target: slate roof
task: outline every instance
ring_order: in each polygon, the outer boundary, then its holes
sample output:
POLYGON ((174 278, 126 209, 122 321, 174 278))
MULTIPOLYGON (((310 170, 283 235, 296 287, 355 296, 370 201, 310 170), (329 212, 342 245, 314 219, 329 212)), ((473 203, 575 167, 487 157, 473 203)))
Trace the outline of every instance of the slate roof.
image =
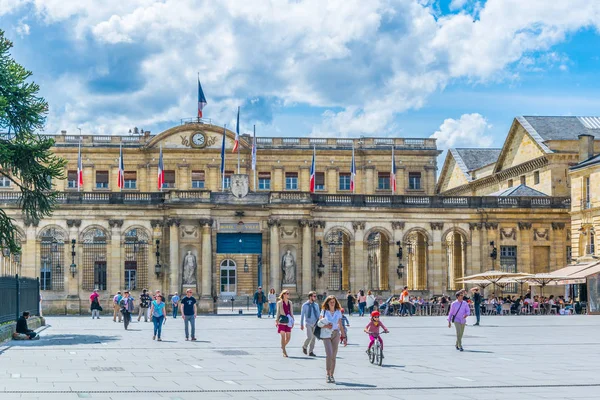
POLYGON ((496 162, 501 151, 501 148, 456 148, 455 151, 459 156, 468 171, 472 171, 490 164, 496 162))
POLYGON ((516 118, 519 122, 546 152, 552 153, 543 142, 553 140, 578 140, 578 136, 582 134, 588 134, 600 139, 600 117, 553 116, 521 116, 516 118))
POLYGON ((504 197, 547 197, 547 195, 530 187, 523 184, 512 187, 490 194, 485 196, 504 197))
POLYGON ((600 164, 600 154, 599 154, 579 163, 576 165, 570 168, 570 170, 575 170, 593 165, 600 164))

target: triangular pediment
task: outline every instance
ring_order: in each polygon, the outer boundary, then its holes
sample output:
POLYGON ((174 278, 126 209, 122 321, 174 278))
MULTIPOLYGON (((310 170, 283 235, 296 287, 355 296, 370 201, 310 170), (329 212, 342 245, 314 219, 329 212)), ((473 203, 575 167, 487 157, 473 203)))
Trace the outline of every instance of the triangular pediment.
POLYGON ((544 156, 551 151, 544 144, 540 142, 541 138, 534 137, 535 133, 533 134, 522 124, 519 118, 515 118, 496 164, 494 171, 496 173, 544 156))
POLYGON ((468 174, 459 165, 451 149, 447 152, 443 167, 438 182, 437 192, 441 193, 450 189, 469 183, 468 174))
MULTIPOLYGON (((230 152, 233 148, 235 140, 235 133, 222 127, 208 124, 200 124, 195 123, 191 124, 184 124, 167 130, 160 133, 147 142, 145 148, 157 148, 161 146, 164 149, 193 149, 197 148, 210 149, 220 149, 222 145, 223 134, 225 133, 225 144, 226 150, 230 152)), ((240 137, 240 149, 251 148, 251 143, 247 143, 245 137, 240 137)))

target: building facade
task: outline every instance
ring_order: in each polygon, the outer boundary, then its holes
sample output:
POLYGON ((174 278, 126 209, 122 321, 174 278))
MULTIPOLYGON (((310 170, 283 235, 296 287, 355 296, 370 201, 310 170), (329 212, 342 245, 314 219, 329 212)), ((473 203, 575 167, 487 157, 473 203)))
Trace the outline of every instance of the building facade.
POLYGON ((252 169, 252 137, 241 136, 238 174, 238 155, 232 153, 235 134, 211 124, 187 123, 153 136, 55 136, 55 151, 68 160, 65 181, 54 182, 62 195, 54 215, 41 221, 22 221, 17 203, 18 194, 5 185, 0 193, 3 209, 15 219, 24 253, 4 259, 3 268, 40 279, 46 309, 56 312, 78 313, 87 308, 89 292, 98 288, 105 299, 118 290, 131 289, 136 296, 142 288, 161 289, 169 295, 189 287, 201 296, 201 310, 210 311, 223 300, 253 294, 258 285, 276 290, 287 289, 297 298, 312 290, 340 295, 348 290, 370 289, 383 296, 398 292, 405 284, 417 295, 430 296, 457 290, 456 278, 494 268, 523 272, 551 271, 566 265, 570 201, 568 197, 470 196, 435 196, 436 157, 440 154, 433 139, 379 138, 346 139, 326 138, 257 138, 256 174, 252 169), (394 194, 390 188, 391 151, 394 147, 398 183, 394 194), (76 176, 80 143, 84 178, 83 188, 78 192, 76 176), (316 156, 315 193, 309 193, 310 169, 314 152, 316 156), (159 158, 162 149, 165 179, 162 189, 157 184, 159 158), (120 148, 124 160, 123 188, 118 188, 120 148), (225 174, 221 175, 221 146, 224 139, 226 151, 225 174), (355 179, 350 175, 353 152, 356 165, 355 179), (498 259, 490 258, 492 248, 497 247, 498 259))

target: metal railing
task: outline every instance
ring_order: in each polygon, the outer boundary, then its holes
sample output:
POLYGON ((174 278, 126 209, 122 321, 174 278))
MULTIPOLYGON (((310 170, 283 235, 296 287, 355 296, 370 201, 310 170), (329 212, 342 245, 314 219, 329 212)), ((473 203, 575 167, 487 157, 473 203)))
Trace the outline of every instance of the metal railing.
POLYGON ((16 275, 10 276, 0 277, 0 324, 16 320, 24 311, 28 311, 33 315, 39 315, 40 284, 38 278, 23 278, 16 275))

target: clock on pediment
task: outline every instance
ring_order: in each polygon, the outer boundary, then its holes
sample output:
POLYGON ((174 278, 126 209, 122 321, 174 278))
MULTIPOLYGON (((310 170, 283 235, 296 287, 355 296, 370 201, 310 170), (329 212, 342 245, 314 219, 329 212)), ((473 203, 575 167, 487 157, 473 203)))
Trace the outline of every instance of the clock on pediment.
POLYGON ((206 134, 203 132, 199 131, 199 132, 192 133, 190 137, 190 143, 192 147, 197 148, 203 148, 207 145, 207 141, 206 134))

